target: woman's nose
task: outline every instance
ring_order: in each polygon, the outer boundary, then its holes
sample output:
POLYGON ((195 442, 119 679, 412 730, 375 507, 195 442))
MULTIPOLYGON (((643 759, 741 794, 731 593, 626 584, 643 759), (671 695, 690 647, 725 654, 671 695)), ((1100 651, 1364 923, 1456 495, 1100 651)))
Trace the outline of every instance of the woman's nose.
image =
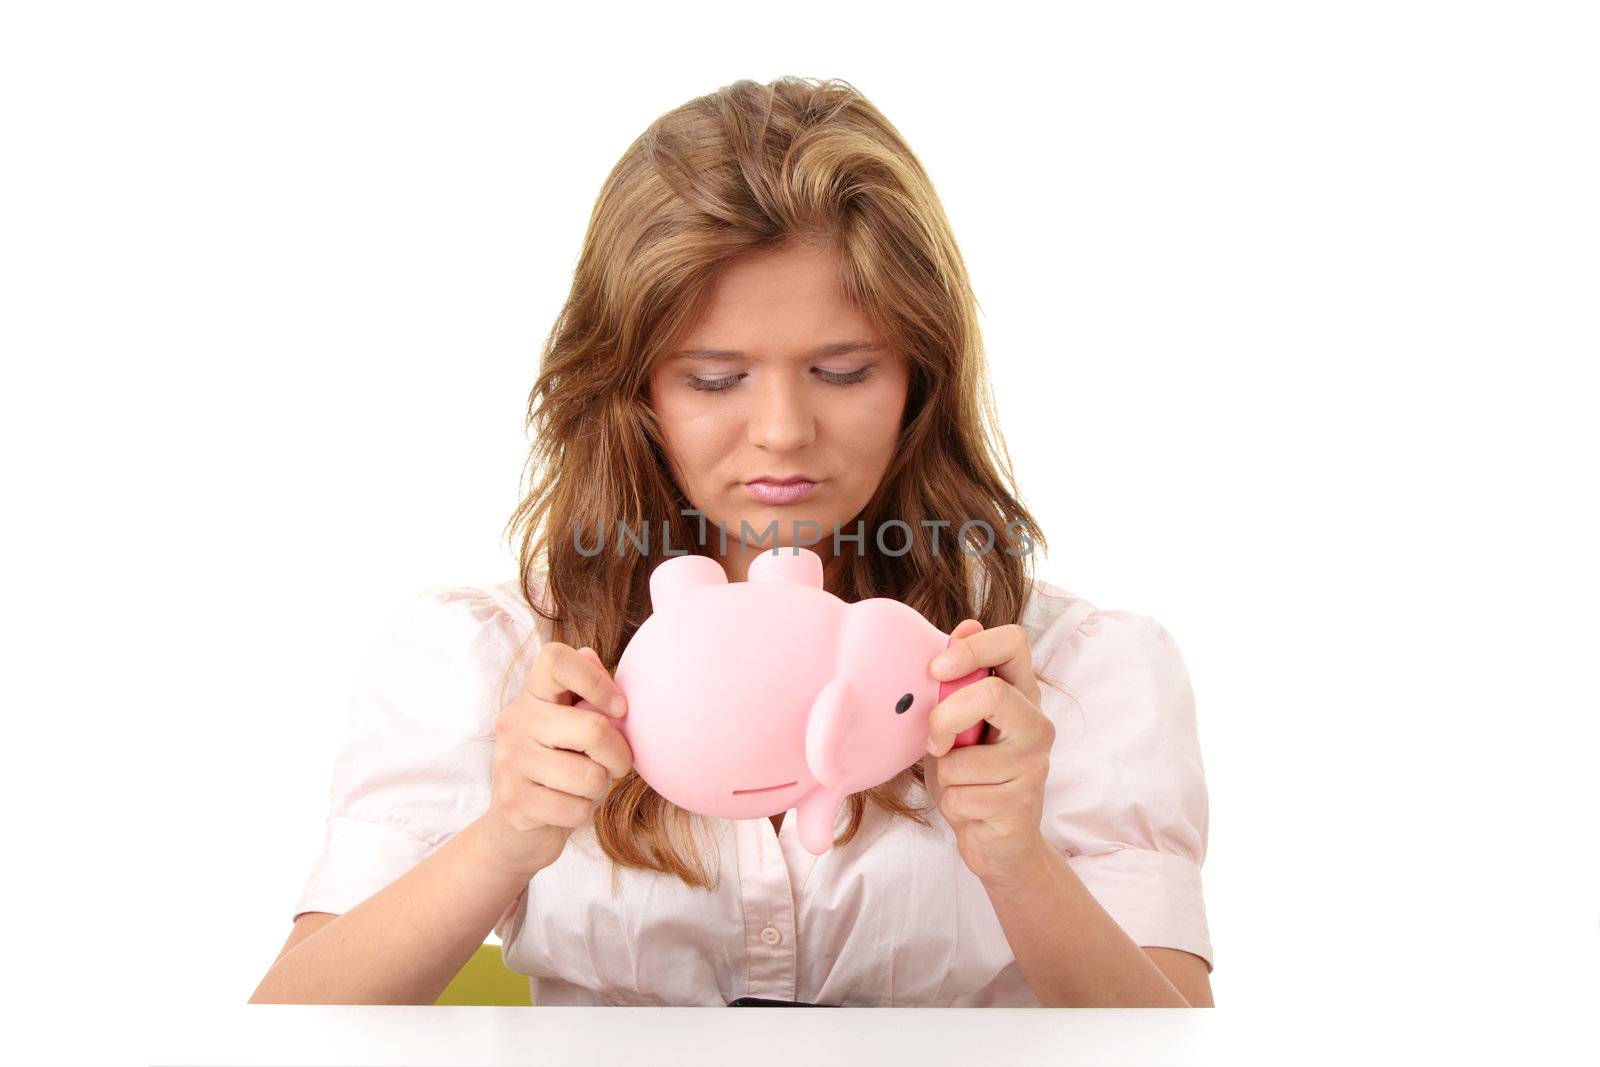
POLYGON ((749 418, 748 436, 752 445, 776 452, 792 451, 809 445, 815 437, 814 419, 804 390, 791 382, 782 380, 783 375, 769 374, 765 378, 749 418))

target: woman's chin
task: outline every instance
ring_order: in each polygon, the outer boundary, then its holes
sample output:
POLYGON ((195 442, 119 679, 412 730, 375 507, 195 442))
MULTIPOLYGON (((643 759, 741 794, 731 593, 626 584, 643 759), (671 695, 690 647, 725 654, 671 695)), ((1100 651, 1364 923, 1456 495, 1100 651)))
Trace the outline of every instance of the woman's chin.
POLYGON ((837 520, 831 517, 818 517, 815 512, 802 512, 792 507, 757 505, 736 518, 729 530, 730 543, 739 535, 753 545, 760 545, 771 549, 774 538, 781 547, 806 546, 808 541, 813 544, 830 536, 837 520), (748 531, 738 525, 741 521, 748 524, 748 531))

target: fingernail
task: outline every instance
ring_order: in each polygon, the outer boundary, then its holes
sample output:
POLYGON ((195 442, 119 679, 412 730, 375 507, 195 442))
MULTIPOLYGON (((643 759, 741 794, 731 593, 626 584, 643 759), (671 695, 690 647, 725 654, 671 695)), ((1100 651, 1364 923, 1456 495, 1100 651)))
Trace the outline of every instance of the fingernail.
POLYGON ((942 653, 933 659, 930 666, 932 670, 936 675, 946 673, 954 664, 954 657, 947 653, 942 653))
POLYGON ((935 739, 930 738, 927 745, 927 752, 931 755, 938 755, 935 739))
POLYGON ((626 712, 626 703, 623 697, 615 696, 610 701, 609 706, 612 716, 621 717, 626 712))

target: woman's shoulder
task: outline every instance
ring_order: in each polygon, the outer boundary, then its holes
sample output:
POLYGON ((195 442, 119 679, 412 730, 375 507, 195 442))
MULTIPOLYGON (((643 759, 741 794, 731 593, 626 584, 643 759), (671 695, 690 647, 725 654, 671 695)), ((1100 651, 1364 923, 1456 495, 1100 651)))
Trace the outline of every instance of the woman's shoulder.
POLYGON ((1073 591, 1039 576, 1030 578, 1030 589, 1018 622, 1026 633, 1036 661, 1048 660, 1066 639, 1100 611, 1093 602, 1073 591))
MULTIPOLYGON (((478 583, 437 583, 415 588, 391 616, 387 632, 379 645, 379 655, 386 654, 392 661, 409 663, 415 673, 434 665, 450 675, 469 665, 475 673, 500 673, 527 664, 549 638, 550 622, 533 609, 518 577, 478 583)), ((535 577, 531 582, 534 596, 542 596, 542 583, 535 577)))
POLYGON ((1058 657, 1070 645, 1075 655, 1116 652, 1123 655, 1140 652, 1162 659, 1176 654, 1175 644, 1165 627, 1153 616, 1129 610, 1101 607, 1075 592, 1041 577, 1035 577, 1019 623, 1027 633, 1036 662, 1046 662, 1058 657))
POLYGON ((1095 604, 1079 594, 1036 575, 1030 579, 1030 587, 1019 622, 1032 638, 1064 625, 1075 626, 1098 610, 1095 604))
MULTIPOLYGON (((530 604, 518 577, 478 583, 437 583, 413 588, 392 613, 385 631, 371 650, 368 671, 374 685, 401 700, 404 689, 443 709, 470 705, 478 713, 498 712, 506 697, 523 681, 534 657, 548 638, 550 624, 530 604)), ((534 596, 542 596, 542 582, 534 579, 534 596)))
POLYGON ((417 588, 411 608, 411 615, 446 626, 494 631, 522 642, 530 636, 541 638, 547 634, 549 621, 533 609, 530 597, 543 597, 542 574, 530 575, 525 594, 523 581, 516 577, 473 584, 437 583, 417 588))

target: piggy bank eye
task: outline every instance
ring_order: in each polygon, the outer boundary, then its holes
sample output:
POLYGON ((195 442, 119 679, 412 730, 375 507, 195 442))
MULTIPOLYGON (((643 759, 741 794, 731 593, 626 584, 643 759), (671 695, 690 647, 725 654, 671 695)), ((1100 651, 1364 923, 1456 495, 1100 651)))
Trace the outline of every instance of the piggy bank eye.
POLYGON ((908 710, 912 704, 914 698, 912 693, 905 693, 899 700, 895 708, 896 714, 902 714, 908 710))

